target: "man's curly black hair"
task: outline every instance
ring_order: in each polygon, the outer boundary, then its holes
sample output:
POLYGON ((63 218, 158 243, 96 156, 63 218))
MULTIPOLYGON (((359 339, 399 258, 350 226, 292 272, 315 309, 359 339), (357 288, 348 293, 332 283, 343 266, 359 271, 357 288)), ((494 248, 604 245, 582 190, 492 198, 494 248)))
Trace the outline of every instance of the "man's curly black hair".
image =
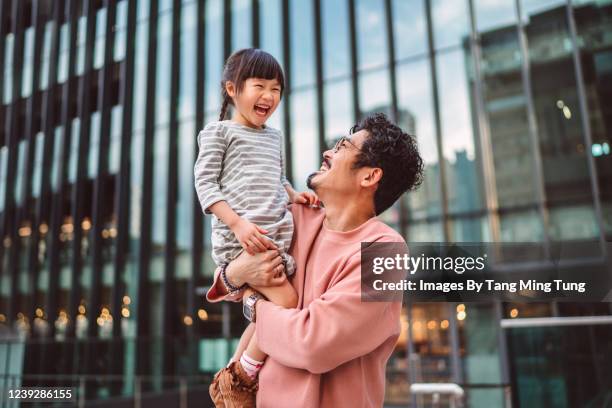
POLYGON ((369 134, 362 146, 353 168, 370 167, 377 167, 382 169, 383 175, 374 196, 375 211, 377 216, 391 206, 404 192, 415 189, 420 185, 423 179, 423 161, 419 153, 416 140, 396 125, 389 121, 384 113, 378 113, 366 117, 351 129, 351 133, 365 129, 369 134))

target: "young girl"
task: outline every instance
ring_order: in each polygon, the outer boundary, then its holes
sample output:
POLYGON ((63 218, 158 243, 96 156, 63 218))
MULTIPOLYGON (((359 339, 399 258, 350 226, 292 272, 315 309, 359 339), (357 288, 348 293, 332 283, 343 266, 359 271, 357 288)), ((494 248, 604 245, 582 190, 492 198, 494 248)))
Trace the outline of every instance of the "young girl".
MULTIPOLYGON (((316 205, 319 201, 314 193, 295 191, 285 177, 282 160, 282 135, 280 131, 264 125, 278 106, 284 90, 284 75, 279 63, 269 54, 261 50, 251 48, 234 52, 226 62, 221 83, 223 100, 219 121, 210 123, 198 134, 199 154, 194 168, 195 186, 202 209, 208 214, 212 213, 212 258, 221 270, 219 277, 230 293, 243 288, 234 288, 225 276, 225 266, 244 250, 251 254, 277 248, 281 254, 286 275, 291 275, 295 270, 295 262, 287 252, 290 246, 293 232, 293 219, 287 207, 288 202, 316 205), (229 104, 234 107, 232 120, 224 120, 229 104)), ((256 336, 252 334, 247 348, 238 362, 233 362, 216 375, 210 390, 216 406, 255 406, 256 378, 266 356, 256 345, 256 336)), ((296 307, 298 297, 288 280, 279 286, 253 288, 275 303, 285 307, 296 307)))

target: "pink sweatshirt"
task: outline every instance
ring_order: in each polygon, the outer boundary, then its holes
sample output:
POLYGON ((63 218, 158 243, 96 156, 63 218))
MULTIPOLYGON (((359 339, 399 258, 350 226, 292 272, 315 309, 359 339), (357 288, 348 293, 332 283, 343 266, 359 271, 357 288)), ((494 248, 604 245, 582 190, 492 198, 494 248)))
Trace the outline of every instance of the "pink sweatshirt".
MULTIPOLYGON (((269 356, 259 375, 258 407, 266 408, 273 407, 382 407, 384 399, 385 379, 385 366, 395 346, 400 330, 400 302, 361 302, 360 242, 404 242, 399 234, 376 218, 372 218, 354 230, 347 232, 332 231, 323 226, 324 210, 313 209, 303 205, 293 205, 291 209, 294 217, 295 229, 291 252, 298 266, 291 281, 299 297, 297 309, 285 309, 267 301, 257 302, 256 334, 259 346, 269 356)), ((216 290, 217 276, 207 296, 211 302, 223 300, 216 290)))

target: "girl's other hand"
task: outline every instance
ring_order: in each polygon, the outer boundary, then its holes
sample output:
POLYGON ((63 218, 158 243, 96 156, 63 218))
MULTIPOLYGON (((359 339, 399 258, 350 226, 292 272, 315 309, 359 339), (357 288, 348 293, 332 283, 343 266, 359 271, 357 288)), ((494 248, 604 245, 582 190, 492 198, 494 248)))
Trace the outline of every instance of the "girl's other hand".
POLYGON ((236 224, 236 225, 231 228, 245 251, 251 255, 253 255, 258 252, 264 252, 269 249, 278 249, 276 245, 271 240, 263 235, 269 233, 255 224, 241 218, 236 224))
POLYGON ((320 206, 320 202, 318 196, 313 192, 305 191, 307 192, 300 192, 295 194, 292 201, 293 203, 310 205, 311 206, 320 206))

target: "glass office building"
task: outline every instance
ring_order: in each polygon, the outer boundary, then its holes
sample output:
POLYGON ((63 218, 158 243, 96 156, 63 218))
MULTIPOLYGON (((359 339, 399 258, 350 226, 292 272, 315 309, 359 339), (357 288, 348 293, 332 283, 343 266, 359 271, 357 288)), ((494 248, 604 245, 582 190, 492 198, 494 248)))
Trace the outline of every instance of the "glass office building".
MULTIPOLYGON (((384 111, 417 138, 426 166, 424 183, 418 191, 407 194, 381 217, 411 241, 498 242, 531 242, 538 250, 528 256, 535 277, 544 255, 556 242, 592 248, 561 267, 577 274, 609 256, 606 244, 612 237, 612 0, 2 0, 0 10, 0 318, 2 379, 27 384, 75 383, 87 390, 87 399, 132 398, 134 394, 174 399, 174 390, 188 388, 206 394, 206 376, 224 365, 245 324, 239 306, 206 303, 201 296, 212 280, 209 218, 202 213, 192 184, 198 130, 219 116, 221 72, 224 60, 235 50, 253 45, 274 54, 286 71, 287 85, 283 100, 269 125, 284 130, 286 172, 297 189, 304 189, 306 176, 319 166, 321 153, 366 113, 384 111)), ((386 399, 389 406, 427 406, 428 399, 409 394, 411 382, 454 382, 464 385, 468 406, 594 406, 612 396, 612 310, 608 304, 492 304, 412 303, 406 298, 401 320, 402 333, 388 367, 386 399)))

